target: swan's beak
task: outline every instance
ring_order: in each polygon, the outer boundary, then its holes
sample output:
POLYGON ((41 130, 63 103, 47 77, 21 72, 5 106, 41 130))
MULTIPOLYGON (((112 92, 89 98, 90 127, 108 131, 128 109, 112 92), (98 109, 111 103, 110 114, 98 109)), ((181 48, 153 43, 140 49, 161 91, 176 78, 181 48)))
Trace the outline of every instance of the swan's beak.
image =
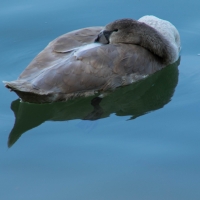
POLYGON ((95 40, 95 42, 98 42, 104 44, 108 44, 109 42, 109 38, 111 34, 113 31, 110 31, 105 30, 101 31, 95 40))

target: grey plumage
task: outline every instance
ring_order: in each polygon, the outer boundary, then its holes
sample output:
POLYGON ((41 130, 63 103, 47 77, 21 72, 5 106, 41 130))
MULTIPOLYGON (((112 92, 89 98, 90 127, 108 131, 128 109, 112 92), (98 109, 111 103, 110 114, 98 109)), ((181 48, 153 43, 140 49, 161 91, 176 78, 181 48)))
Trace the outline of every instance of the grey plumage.
POLYGON ((53 41, 42 51, 36 57, 22 73, 16 81, 4 82, 5 86, 16 92, 23 101, 39 103, 58 101, 64 101, 79 96, 86 96, 95 94, 97 92, 103 92, 108 90, 112 90, 120 86, 127 85, 144 78, 148 75, 160 70, 173 61, 168 58, 174 53, 168 41, 157 31, 148 25, 141 22, 128 20, 135 24, 131 28, 127 29, 127 20, 122 19, 109 24, 105 27, 91 27, 74 31, 59 37, 53 41), (101 44, 102 31, 108 30, 113 27, 114 28, 109 37, 110 40, 108 44, 101 44), (134 34, 136 39, 139 37, 138 42, 132 42, 126 39, 132 39, 134 34), (100 43, 94 41, 99 37, 100 43), (121 28, 115 26, 121 23, 121 28), (119 36, 120 32, 124 32, 122 36, 119 36), (146 35, 140 35, 145 32, 146 35), (154 39, 152 44, 152 35, 154 39), (149 39, 150 42, 144 41, 149 39), (149 31, 149 35, 145 31, 149 31), (160 48, 156 49, 157 45, 160 48), (163 52, 160 50, 161 46, 163 52))

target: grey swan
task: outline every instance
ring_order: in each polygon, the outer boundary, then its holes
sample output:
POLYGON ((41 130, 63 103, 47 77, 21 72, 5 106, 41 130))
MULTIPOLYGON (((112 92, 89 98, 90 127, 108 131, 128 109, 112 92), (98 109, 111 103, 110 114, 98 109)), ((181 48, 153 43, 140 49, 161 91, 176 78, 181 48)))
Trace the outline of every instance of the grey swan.
POLYGON ((103 27, 92 27, 76 30, 65 34, 52 41, 44 50, 39 53, 22 73, 16 81, 3 81, 6 87, 12 90, 20 97, 22 101, 34 103, 43 103, 61 101, 65 101, 76 97, 93 95, 98 94, 103 94, 116 88, 122 86, 127 85, 145 78, 150 75, 162 69, 168 65, 173 63, 179 58, 180 46, 180 37, 177 29, 169 22, 156 17, 147 15, 138 20, 128 19, 123 19, 117 20, 103 27))

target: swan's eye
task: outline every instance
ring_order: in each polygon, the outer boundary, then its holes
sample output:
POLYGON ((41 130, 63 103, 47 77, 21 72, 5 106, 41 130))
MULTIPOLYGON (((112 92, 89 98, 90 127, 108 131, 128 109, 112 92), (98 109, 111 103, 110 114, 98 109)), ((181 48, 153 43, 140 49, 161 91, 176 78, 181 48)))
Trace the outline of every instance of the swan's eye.
POLYGON ((119 29, 114 29, 113 32, 117 32, 118 30, 119 29))

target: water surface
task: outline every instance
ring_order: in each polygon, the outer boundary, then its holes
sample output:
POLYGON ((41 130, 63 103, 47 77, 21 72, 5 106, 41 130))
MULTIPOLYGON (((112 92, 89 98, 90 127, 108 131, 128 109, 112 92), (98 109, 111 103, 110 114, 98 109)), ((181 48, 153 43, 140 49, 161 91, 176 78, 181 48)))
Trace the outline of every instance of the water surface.
POLYGON ((116 19, 127 17, 136 19, 147 14, 152 14, 172 22, 178 29, 181 36, 182 48, 180 61, 171 66, 140 82, 117 90, 108 96, 97 106, 91 106, 92 97, 77 99, 69 102, 41 105, 37 105, 20 102, 15 94, 11 93, 0 84, 1 99, 0 111, 0 199, 13 200, 43 200, 66 199, 75 200, 79 199, 96 200, 124 199, 151 200, 196 200, 200 199, 200 125, 199 121, 200 117, 200 56, 197 56, 200 52, 200 2, 196 0, 188 1, 160 1, 156 0, 148 1, 119 1, 97 2, 89 0, 85 1, 66 1, 62 0, 50 1, 10 0, 1 3, 0 14, 0 47, 1 53, 0 80, 14 80, 40 51, 54 38, 69 31, 83 27, 96 26, 102 26, 116 19))

